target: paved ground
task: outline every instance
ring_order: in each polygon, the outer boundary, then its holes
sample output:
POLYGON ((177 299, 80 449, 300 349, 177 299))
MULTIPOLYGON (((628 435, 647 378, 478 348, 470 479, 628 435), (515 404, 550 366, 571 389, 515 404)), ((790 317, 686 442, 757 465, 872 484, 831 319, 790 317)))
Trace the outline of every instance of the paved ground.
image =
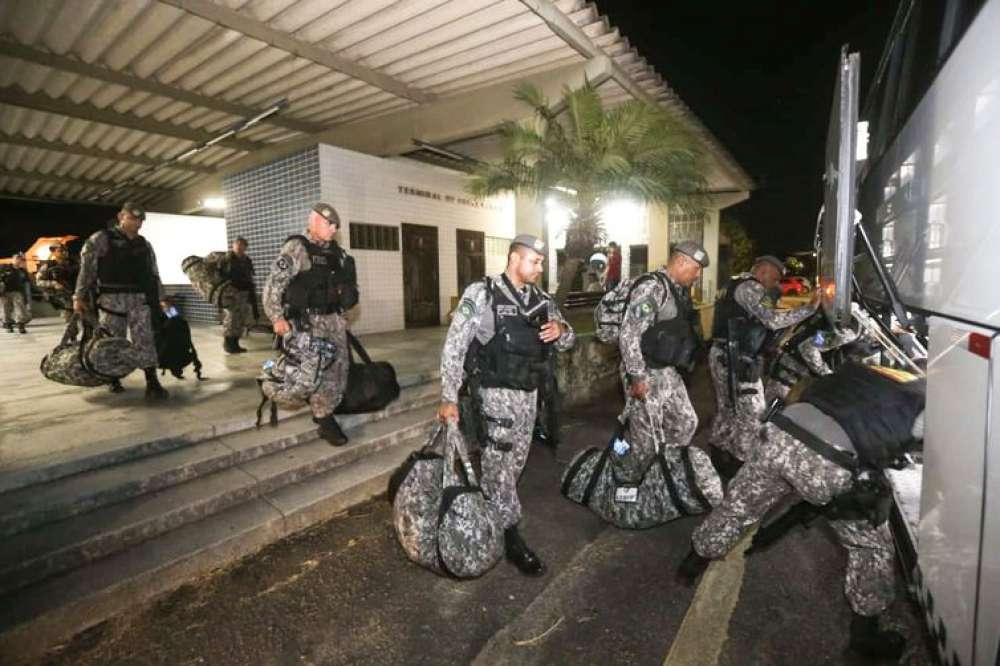
MULTIPOLYGON (((745 560, 737 555, 711 568, 696 591, 679 586, 673 576, 698 519, 691 518, 637 533, 612 528, 559 495, 558 482, 565 464, 581 447, 604 444, 622 402, 615 393, 564 414, 563 443, 557 455, 544 448, 534 449, 520 487, 527 514, 523 529, 527 541, 548 561, 549 573, 540 579, 524 578, 505 562, 481 579, 463 582, 441 578, 406 561, 394 539, 390 509, 384 499, 374 501, 179 590, 156 603, 96 627, 61 647, 45 663, 56 665, 143 664, 647 664, 735 666, 793 664, 828 665, 869 663, 846 651, 849 610, 842 593, 843 554, 823 527, 795 531, 769 550, 745 560)), ((901 593, 891 615, 914 640, 905 664, 929 664, 922 630, 912 608, 901 593)), ((702 368, 692 389, 704 428, 711 410, 711 394, 702 368)))
MULTIPOLYGON (((39 466, 69 460, 102 447, 111 448, 131 442, 182 434, 212 424, 251 419, 260 397, 255 378, 262 362, 273 355, 270 335, 256 332, 242 342, 251 352, 228 356, 221 351, 221 326, 192 326, 193 339, 208 381, 198 382, 189 368, 183 381, 168 375, 160 378, 171 394, 169 401, 150 405, 144 400, 144 378, 139 370, 122 381, 127 391, 116 396, 101 388, 77 388, 44 380, 38 371, 42 357, 57 345, 65 327, 57 317, 36 318, 29 326, 27 335, 0 333, 0 356, 4 361, 5 396, 0 405, 0 476, 39 466)), ((391 360, 401 379, 408 375, 436 371, 439 362, 436 354, 427 354, 428 349, 439 350, 446 330, 442 327, 367 335, 360 338, 373 358, 391 360)))

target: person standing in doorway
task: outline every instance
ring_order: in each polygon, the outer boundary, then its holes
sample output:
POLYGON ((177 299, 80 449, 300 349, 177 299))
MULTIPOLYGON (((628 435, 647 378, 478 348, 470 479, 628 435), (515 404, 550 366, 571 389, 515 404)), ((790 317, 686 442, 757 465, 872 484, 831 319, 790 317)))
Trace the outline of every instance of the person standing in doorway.
POLYGON ((608 259, 608 265, 606 270, 604 283, 605 291, 611 291, 621 282, 621 265, 622 261, 621 252, 619 246, 615 241, 609 242, 608 259))

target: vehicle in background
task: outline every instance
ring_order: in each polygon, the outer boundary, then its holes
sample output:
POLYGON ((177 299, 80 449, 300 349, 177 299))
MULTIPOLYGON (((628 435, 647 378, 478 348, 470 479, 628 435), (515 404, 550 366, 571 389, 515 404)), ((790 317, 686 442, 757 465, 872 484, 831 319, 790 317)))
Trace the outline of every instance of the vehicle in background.
POLYGON ((780 285, 782 296, 799 296, 808 294, 812 288, 808 279, 801 276, 786 276, 781 279, 780 285))
POLYGON ((921 605, 942 664, 1000 665, 1000 378, 1000 227, 1000 39, 1000 0, 902 0, 860 118, 868 123, 867 155, 857 160, 858 56, 842 56, 828 138, 826 192, 818 237, 822 306, 832 322, 845 323, 853 296, 872 313, 892 339, 897 322, 927 347, 927 405, 921 463, 889 474, 896 500, 892 521, 902 566, 921 605), (862 253, 855 256, 855 238, 862 253))

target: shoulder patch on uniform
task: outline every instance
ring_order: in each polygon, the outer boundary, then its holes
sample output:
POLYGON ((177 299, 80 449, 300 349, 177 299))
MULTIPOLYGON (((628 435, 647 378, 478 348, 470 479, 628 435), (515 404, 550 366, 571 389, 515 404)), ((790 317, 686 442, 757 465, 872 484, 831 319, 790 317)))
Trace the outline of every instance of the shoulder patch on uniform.
POLYGON ((275 263, 276 268, 283 271, 289 269, 293 264, 291 258, 286 255, 280 255, 277 259, 275 263))
POLYGON ((645 317, 655 312, 655 302, 650 298, 646 298, 632 306, 632 312, 634 317, 645 317))
POLYGON ((476 309, 474 301, 468 297, 462 299, 457 309, 457 313, 458 313, 466 317, 470 317, 474 316, 476 309))

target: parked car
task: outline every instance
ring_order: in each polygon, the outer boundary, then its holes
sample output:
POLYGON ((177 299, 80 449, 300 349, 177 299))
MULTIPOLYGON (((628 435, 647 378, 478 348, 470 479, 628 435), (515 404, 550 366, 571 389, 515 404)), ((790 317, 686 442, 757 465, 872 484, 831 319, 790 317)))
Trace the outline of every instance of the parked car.
POLYGON ((780 284, 782 296, 793 296, 804 295, 810 292, 812 288, 808 279, 800 276, 787 276, 782 279, 780 284))

